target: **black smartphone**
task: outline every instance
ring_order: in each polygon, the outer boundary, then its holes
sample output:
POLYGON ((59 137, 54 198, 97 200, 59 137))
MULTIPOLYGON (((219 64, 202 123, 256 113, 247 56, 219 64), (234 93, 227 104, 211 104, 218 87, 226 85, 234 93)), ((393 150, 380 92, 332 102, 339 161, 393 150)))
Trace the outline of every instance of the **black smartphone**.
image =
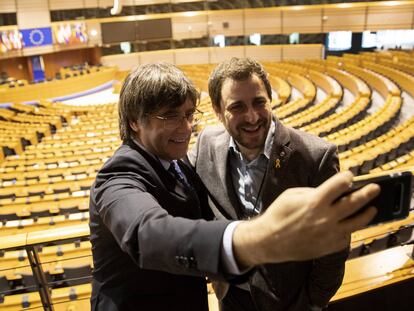
POLYGON ((381 188, 380 194, 357 212, 358 213, 362 212, 366 207, 373 206, 377 208, 377 214, 367 226, 372 226, 378 224, 406 218, 409 213, 412 195, 412 173, 407 171, 405 172, 401 172, 391 173, 387 175, 383 175, 366 179, 360 179, 357 177, 354 181, 350 191, 348 193, 356 190, 370 183, 378 184, 381 188))

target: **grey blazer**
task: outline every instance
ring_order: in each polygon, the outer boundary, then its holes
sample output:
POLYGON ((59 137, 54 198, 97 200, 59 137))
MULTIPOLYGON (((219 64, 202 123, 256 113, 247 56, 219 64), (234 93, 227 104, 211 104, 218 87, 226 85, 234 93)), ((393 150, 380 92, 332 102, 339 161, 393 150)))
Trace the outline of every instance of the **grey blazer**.
MULTIPOLYGON (((290 262, 278 264, 271 264, 257 267, 251 275, 249 282, 253 301, 259 310, 309 310, 309 305, 325 306, 341 285, 344 273, 344 266, 349 250, 345 251, 309 261, 301 262, 290 262)), ((263 201, 263 211, 285 190, 292 187, 305 186, 315 187, 337 172, 339 166, 336 147, 315 136, 284 126, 275 118, 275 133, 272 150, 260 196, 263 201)), ((199 135, 195 146, 188 154, 189 160, 205 184, 213 199, 209 198, 209 203, 217 218, 242 219, 243 214, 238 195, 234 189, 228 164, 229 134, 222 125, 205 128, 199 135)), ((216 292, 217 297, 221 299, 225 297, 228 287, 221 284, 216 292)))

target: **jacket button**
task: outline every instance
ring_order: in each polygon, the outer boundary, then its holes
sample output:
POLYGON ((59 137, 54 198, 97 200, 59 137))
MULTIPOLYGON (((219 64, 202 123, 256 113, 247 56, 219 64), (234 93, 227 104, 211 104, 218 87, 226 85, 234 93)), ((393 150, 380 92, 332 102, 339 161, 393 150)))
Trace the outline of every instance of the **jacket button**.
POLYGON ((179 265, 183 265, 183 257, 181 256, 175 256, 175 258, 177 262, 179 265))
POLYGON ((197 266, 197 262, 194 257, 190 257, 189 260, 190 264, 190 268, 196 268, 197 266))

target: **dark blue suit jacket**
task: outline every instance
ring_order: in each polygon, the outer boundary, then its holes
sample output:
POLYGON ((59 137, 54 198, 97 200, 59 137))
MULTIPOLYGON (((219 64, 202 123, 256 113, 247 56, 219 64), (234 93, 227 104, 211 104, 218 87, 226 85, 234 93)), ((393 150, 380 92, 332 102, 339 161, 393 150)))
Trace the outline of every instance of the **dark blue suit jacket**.
POLYGON ((140 148, 134 142, 123 144, 101 169, 91 190, 90 203, 90 220, 91 238, 94 267, 92 287, 91 310, 208 310, 205 277, 223 278, 223 274, 220 270, 220 251, 223 232, 230 221, 205 221, 212 219, 213 215, 208 206, 205 192, 199 178, 180 160, 180 167, 193 189, 178 191, 175 185, 176 181, 164 168, 160 161, 140 148))

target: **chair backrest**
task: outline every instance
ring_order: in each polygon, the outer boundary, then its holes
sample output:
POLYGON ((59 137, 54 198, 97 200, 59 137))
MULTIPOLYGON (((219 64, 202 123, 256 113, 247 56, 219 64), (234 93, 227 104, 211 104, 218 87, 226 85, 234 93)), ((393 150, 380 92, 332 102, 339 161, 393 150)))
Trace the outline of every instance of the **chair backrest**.
POLYGON ((5 276, 0 276, 0 295, 4 292, 9 291, 11 289, 8 281, 5 276))
POLYGON ((78 285, 88 283, 91 281, 91 276, 92 270, 90 265, 83 265, 85 266, 73 267, 65 267, 63 268, 66 281, 66 283, 70 286, 78 285))

